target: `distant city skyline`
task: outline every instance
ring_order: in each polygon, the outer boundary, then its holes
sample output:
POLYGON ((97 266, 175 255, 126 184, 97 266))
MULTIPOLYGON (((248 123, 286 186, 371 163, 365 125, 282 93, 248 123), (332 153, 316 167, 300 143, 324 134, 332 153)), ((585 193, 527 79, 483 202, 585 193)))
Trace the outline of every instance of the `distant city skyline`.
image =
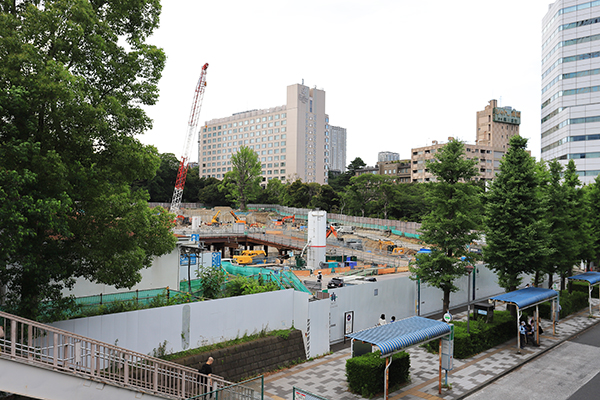
POLYGON ((139 137, 143 143, 155 145, 160 152, 181 155, 194 88, 203 64, 209 62, 206 92, 200 119, 204 121, 254 109, 262 109, 286 102, 282 87, 301 83, 327 91, 326 109, 332 125, 347 128, 347 163, 359 156, 369 165, 375 165, 379 151, 386 150, 399 153, 401 159, 410 158, 410 149, 452 136, 465 141, 471 141, 477 110, 491 99, 497 99, 501 105, 510 105, 522 112, 521 135, 529 139, 529 149, 538 159, 540 152, 540 109, 541 75, 540 63, 541 23, 551 1, 541 0, 492 2, 468 0, 459 4, 440 0, 421 2, 400 2, 385 0, 374 2, 306 1, 301 5, 273 0, 248 3, 237 0, 229 2, 197 2, 185 0, 178 2, 162 2, 161 27, 147 42, 163 48, 168 56, 160 86, 159 104, 145 109, 154 122, 153 130, 139 137))

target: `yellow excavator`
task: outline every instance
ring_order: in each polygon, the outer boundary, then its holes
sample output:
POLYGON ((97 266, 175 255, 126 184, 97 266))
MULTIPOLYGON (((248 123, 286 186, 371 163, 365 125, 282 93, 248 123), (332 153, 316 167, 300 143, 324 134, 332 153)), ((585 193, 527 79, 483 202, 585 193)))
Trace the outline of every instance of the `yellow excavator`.
POLYGON ((401 247, 400 247, 393 242, 391 241, 384 241, 380 239, 379 242, 379 250, 381 251, 386 250, 388 254, 396 256, 396 255, 400 255, 405 254, 405 248, 401 247))
POLYGON ((253 264, 256 259, 265 258, 267 253, 263 250, 245 250, 239 255, 234 255, 233 258, 236 263, 242 265, 246 265, 253 264))
POLYGON ((206 225, 213 226, 219 226, 219 219, 218 217, 221 211, 219 209, 216 214, 213 216, 211 221, 206 223, 206 225))

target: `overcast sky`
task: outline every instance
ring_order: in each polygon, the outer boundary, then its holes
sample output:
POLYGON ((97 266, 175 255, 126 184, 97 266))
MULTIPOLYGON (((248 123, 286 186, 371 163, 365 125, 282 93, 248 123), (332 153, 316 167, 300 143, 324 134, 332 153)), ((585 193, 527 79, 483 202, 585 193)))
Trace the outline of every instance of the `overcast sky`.
MULTIPOLYGON (((395 151, 403 158, 410 158, 410 148, 430 145, 432 140, 445 141, 451 136, 473 144, 476 132, 476 112, 482 110, 492 98, 498 99, 501 106, 510 106, 522 112, 521 135, 529 139, 529 150, 539 160, 540 144, 541 21, 551 2, 547 0, 472 0, 458 1, 436 0, 295 0, 218 0, 209 1, 180 0, 163 2, 161 26, 149 42, 164 49, 168 59, 160 85, 160 101, 146 110, 155 123, 153 129, 139 138, 142 142, 156 146, 161 153, 172 153, 181 158, 193 94, 203 63, 209 63, 201 122, 243 111, 286 105, 286 86, 302 82, 326 91, 326 108, 331 124, 347 128, 347 163, 359 156, 369 165, 375 165, 378 151, 395 151)), ((195 148, 191 160, 198 160, 195 148)))

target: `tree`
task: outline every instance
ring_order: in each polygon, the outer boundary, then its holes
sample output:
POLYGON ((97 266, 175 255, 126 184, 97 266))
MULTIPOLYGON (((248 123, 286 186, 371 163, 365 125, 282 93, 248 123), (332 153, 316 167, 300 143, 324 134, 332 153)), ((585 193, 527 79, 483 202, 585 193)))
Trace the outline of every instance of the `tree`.
POLYGON ((459 290, 454 284, 454 280, 467 274, 466 264, 471 264, 474 255, 468 252, 468 245, 480 235, 476 231, 479 227, 479 218, 474 213, 480 200, 477 187, 471 180, 477 173, 475 168, 476 160, 466 160, 464 144, 457 140, 451 140, 437 152, 435 158, 426 165, 437 180, 431 184, 428 197, 433 209, 424 219, 421 228, 421 239, 432 246, 432 253, 417 254, 416 265, 411 266, 412 279, 419 279, 426 283, 443 291, 443 310, 449 310, 450 302, 450 293, 459 290))
POLYGON ((355 172, 360 169, 366 166, 363 160, 359 157, 357 157, 349 164, 346 171, 340 174, 335 176, 329 171, 328 178, 328 183, 336 192, 341 193, 345 191, 347 187, 350 183, 350 179, 355 176, 355 172))
POLYGON ((297 179, 292 184, 286 185, 286 189, 283 195, 282 200, 282 205, 290 207, 302 208, 306 208, 310 202, 311 198, 309 193, 309 189, 308 185, 304 183, 299 179, 297 179))
POLYGON ((171 202, 178 170, 179 166, 179 162, 174 154, 170 153, 159 154, 160 160, 160 164, 156 174, 153 178, 145 182, 144 183, 144 187, 148 190, 150 197, 150 201, 155 202, 171 202))
POLYGON ((158 96, 157 84, 166 60, 163 51, 144 42, 158 25, 160 8, 156 1, 145 0, 117 3, 57 0, 41 2, 4 2, 0 4, 0 169, 0 286, 8 288, 5 309, 29 318, 53 317, 69 302, 62 297, 61 290, 72 287, 75 278, 82 277, 91 281, 119 287, 131 287, 141 279, 140 270, 151 265, 152 256, 170 253, 177 241, 170 231, 172 217, 166 213, 147 208, 147 190, 133 190, 134 182, 152 179, 160 163, 155 147, 142 145, 134 136, 145 131, 152 124, 141 106, 154 104, 158 96))
POLYGON ((199 179, 198 201, 208 207, 221 206, 230 206, 231 204, 227 199, 233 197, 228 192, 227 187, 223 186, 221 181, 213 177, 203 177, 199 179))
POLYGON ((538 263, 550 255, 551 251, 548 245, 548 224, 546 218, 546 202, 539 186, 539 178, 536 174, 535 160, 526 152, 527 139, 514 135, 510 140, 508 150, 501 162, 500 171, 492 182, 486 197, 484 220, 486 244, 483 250, 484 259, 498 275, 499 285, 509 291, 515 290, 521 282, 520 275, 535 272, 538 263))
POLYGON ((260 184, 262 180, 261 173, 261 165, 257 155, 251 148, 242 145, 237 152, 231 156, 232 170, 226 173, 223 185, 227 186, 236 202, 240 204, 240 209, 245 210, 247 202, 254 198, 259 194, 260 184))
POLYGON ((282 196, 285 190, 285 186, 280 180, 275 178, 268 181, 267 185, 262 192, 258 200, 259 204, 280 204, 282 196))
POLYGON ((321 185, 318 194, 311 199, 310 206, 312 208, 318 208, 327 212, 331 212, 338 207, 339 203, 339 198, 336 192, 332 188, 332 187, 326 184, 327 185, 321 185))
POLYGON ((600 252, 600 175, 597 176, 592 184, 585 187, 586 200, 587 200, 588 217, 586 222, 586 226, 589 227, 589 241, 585 241, 590 244, 587 248, 590 254, 586 258, 596 261, 596 266, 600 264, 599 260, 600 252))
POLYGON ((382 198, 381 185, 390 178, 381 175, 367 174, 362 174, 364 175, 355 176, 350 179, 350 185, 347 189, 348 208, 354 212, 359 213, 363 217, 367 216, 369 208, 374 206, 374 204, 382 198))

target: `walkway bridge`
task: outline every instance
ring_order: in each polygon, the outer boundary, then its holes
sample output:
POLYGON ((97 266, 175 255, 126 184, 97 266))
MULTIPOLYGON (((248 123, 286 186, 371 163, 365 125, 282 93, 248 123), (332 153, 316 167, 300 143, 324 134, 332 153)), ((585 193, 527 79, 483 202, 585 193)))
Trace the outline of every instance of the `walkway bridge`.
POLYGON ((203 398, 200 394, 219 390, 219 398, 247 400, 262 399, 262 390, 241 384, 235 384, 213 375, 209 383, 201 383, 201 377, 206 377, 194 369, 115 346, 6 313, 0 312, 0 324, 5 334, 0 340, 0 391, 41 399, 58 400, 84 399, 88 400, 137 399, 178 399, 203 398))

